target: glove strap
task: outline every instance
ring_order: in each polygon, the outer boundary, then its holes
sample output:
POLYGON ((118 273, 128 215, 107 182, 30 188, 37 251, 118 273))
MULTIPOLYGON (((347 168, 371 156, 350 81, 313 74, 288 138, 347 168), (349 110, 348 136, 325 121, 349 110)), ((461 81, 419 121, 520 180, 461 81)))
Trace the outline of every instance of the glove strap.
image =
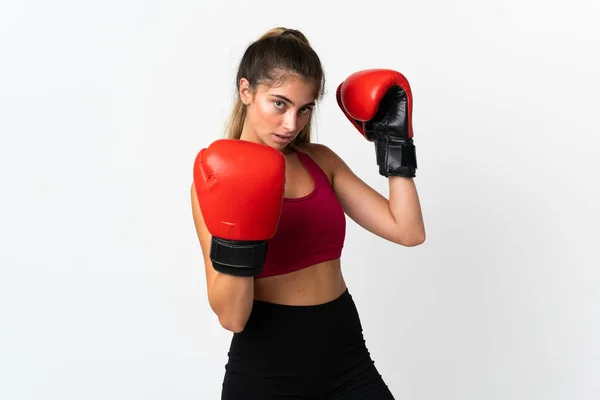
POLYGON ((416 176, 417 165, 416 150, 412 139, 395 139, 387 136, 383 141, 375 141, 377 163, 379 166, 379 174, 385 177, 394 176, 399 176, 412 178, 416 176))
POLYGON ((267 246, 267 241, 236 241, 219 238, 213 236, 211 240, 210 256, 214 269, 225 274, 245 277, 256 276, 261 273, 266 258, 267 246))

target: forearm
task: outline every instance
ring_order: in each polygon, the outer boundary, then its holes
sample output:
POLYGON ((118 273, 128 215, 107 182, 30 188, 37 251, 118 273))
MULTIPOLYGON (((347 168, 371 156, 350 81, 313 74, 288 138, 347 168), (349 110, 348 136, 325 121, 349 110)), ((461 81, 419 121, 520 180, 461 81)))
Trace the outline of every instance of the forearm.
POLYGON ((217 315, 221 324, 224 328, 233 332, 241 332, 244 328, 251 312, 254 298, 254 277, 240 277, 217 273, 210 287, 209 300, 211 308, 217 315))
POLYGON ((425 239, 425 231, 421 207, 419 198, 415 183, 413 179, 399 176, 389 176, 389 207, 400 232, 405 236, 404 242, 410 245, 417 245, 422 243, 425 239))

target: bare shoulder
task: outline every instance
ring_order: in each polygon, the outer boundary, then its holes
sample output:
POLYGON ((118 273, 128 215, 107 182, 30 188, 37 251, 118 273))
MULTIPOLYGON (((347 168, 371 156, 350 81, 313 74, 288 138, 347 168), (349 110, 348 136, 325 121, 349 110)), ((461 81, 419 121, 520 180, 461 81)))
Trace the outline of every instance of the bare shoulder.
POLYGON ((344 167, 346 164, 336 152, 326 145, 318 143, 306 143, 298 146, 299 150, 309 155, 331 179, 339 169, 344 167))

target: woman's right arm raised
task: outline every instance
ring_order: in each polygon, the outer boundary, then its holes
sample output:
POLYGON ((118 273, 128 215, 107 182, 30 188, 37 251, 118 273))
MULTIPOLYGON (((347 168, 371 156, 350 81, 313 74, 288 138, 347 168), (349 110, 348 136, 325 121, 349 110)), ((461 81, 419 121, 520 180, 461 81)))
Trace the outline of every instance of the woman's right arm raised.
POLYGON ((217 316, 221 325, 226 329, 233 332, 241 332, 244 328, 252 309, 254 294, 254 278, 229 275, 221 273, 215 270, 209 256, 212 237, 205 224, 199 204, 194 184, 191 185, 191 194, 192 212, 195 226, 203 254, 206 276, 208 298, 210 306, 217 316))

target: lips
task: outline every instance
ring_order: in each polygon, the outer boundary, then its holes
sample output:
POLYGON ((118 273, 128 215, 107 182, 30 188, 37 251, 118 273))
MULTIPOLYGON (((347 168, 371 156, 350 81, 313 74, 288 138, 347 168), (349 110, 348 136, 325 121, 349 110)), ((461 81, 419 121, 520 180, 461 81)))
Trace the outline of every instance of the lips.
POLYGON ((284 136, 284 135, 273 134, 273 141, 281 145, 285 145, 289 144, 292 140, 293 139, 293 135, 288 135, 284 136))

